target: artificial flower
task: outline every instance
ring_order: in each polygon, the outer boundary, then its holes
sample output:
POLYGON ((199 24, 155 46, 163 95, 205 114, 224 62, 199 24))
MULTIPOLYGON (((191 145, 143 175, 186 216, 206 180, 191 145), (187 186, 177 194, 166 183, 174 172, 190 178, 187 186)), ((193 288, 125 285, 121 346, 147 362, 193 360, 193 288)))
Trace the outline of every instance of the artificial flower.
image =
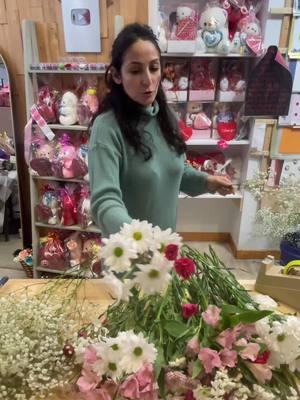
POLYGON ((188 319, 197 314, 199 310, 199 306, 196 304, 182 304, 182 315, 184 319, 188 319))
POLYGON ((216 327, 218 324, 220 320, 220 316, 221 310, 220 308, 214 305, 209 305, 206 310, 207 311, 202 312, 202 317, 207 324, 213 327, 216 327))
POLYGON ((120 234, 116 233, 118 234, 110 235, 109 239, 104 238, 102 240, 105 245, 102 250, 102 256, 105 260, 105 264, 113 271, 117 272, 123 272, 127 271, 130 267, 133 259, 137 258, 137 254, 136 250, 132 248, 129 240, 124 238, 120 234))
POLYGON ((135 219, 129 224, 125 223, 122 228, 120 232, 125 239, 129 239, 132 243, 134 249, 139 253, 143 253, 149 249, 151 244, 153 240, 152 231, 153 228, 151 224, 146 221, 140 221, 135 219))
POLYGON ((190 259, 186 257, 184 257, 177 259, 175 262, 175 269, 177 274, 184 280, 190 279, 193 274, 194 274, 196 270, 194 262, 190 259))

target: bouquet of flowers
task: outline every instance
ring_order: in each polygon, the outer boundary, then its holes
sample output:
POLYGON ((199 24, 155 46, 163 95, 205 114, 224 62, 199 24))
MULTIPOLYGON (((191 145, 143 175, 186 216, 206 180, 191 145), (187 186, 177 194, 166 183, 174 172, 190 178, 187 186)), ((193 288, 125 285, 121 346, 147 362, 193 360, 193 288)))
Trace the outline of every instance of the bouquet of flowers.
POLYGON ((120 232, 103 241, 104 245, 100 251, 106 268, 102 279, 112 298, 112 304, 99 315, 100 309, 88 308, 76 301, 76 293, 84 279, 60 279, 48 282, 43 290, 35 296, 26 293, 0 297, 0 399, 33 400, 44 398, 62 387, 70 393, 69 398, 59 394, 59 399, 86 400, 154 400, 158 399, 193 400, 298 400, 300 395, 296 380, 300 378, 300 320, 295 316, 288 316, 275 313, 276 303, 266 296, 253 298, 237 281, 211 248, 209 254, 202 254, 182 244, 180 236, 169 229, 164 231, 146 222, 134 220, 131 224, 125 224, 120 232), (78 318, 86 317, 84 325, 78 318), (98 318, 94 320, 95 310, 98 318))
POLYGON ((236 400, 240 399, 273 400, 295 400, 300 398, 296 379, 300 377, 300 322, 298 318, 273 313, 274 305, 272 299, 252 299, 211 249, 209 254, 202 254, 186 246, 182 247, 181 238, 169 229, 164 231, 144 221, 135 220, 130 224, 125 224, 121 231, 103 240, 105 245, 100 252, 108 269, 103 279, 110 287, 115 301, 100 318, 102 333, 97 334, 97 340, 91 340, 90 332, 94 331, 93 324, 85 327, 79 345, 74 345, 75 362, 82 366, 81 373, 77 383, 82 399, 138 399, 149 400, 161 398, 195 400, 236 400))

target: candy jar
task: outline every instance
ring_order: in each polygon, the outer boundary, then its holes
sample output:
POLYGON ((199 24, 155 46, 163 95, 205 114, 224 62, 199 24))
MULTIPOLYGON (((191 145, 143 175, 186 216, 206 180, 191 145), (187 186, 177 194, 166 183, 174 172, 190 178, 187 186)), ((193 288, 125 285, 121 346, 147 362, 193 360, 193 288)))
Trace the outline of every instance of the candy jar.
POLYGON ((77 123, 78 121, 78 114, 77 110, 78 104, 78 98, 76 94, 70 91, 68 91, 63 94, 60 105, 59 110, 59 122, 63 125, 73 125, 77 123))

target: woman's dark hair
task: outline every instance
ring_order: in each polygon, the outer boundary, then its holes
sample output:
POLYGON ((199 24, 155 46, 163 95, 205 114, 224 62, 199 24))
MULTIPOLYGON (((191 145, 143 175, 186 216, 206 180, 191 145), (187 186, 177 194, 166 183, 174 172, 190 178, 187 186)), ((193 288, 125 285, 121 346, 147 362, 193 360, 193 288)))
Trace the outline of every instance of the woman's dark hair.
MULTIPOLYGON (((142 115, 141 106, 130 98, 125 92, 122 84, 115 83, 112 77, 111 70, 112 66, 120 74, 125 53, 136 41, 141 40, 149 41, 155 46, 161 58, 161 54, 156 37, 149 26, 136 23, 133 23, 125 27, 118 35, 113 44, 111 56, 112 60, 106 72, 105 81, 108 88, 108 92, 103 100, 101 107, 101 112, 113 110, 121 130, 125 138, 135 151, 143 154, 145 161, 149 160, 152 156, 151 150, 143 141, 142 133, 137 128, 139 122, 142 115)), ((157 115, 158 121, 162 134, 169 145, 173 147, 178 154, 183 154, 187 148, 181 136, 177 123, 168 106, 164 92, 160 82, 156 98, 159 107, 159 111, 157 115)))

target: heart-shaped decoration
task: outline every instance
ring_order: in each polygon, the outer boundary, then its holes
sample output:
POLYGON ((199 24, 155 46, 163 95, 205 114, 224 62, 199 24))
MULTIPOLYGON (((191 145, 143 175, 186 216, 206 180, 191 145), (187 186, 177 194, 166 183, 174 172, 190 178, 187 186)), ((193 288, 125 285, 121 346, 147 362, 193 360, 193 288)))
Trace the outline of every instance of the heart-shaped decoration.
POLYGON ((202 112, 203 113, 198 113, 195 118, 193 124, 194 128, 198 130, 206 129, 210 128, 211 124, 211 121, 206 114, 202 112))
POLYGON ((222 32, 218 31, 209 31, 205 30, 207 31, 203 31, 202 36, 204 42, 207 47, 212 48, 216 47, 221 41, 223 37, 223 36, 222 32))
POLYGON ((237 125, 235 121, 231 121, 227 122, 219 122, 217 126, 217 131, 220 137, 226 141, 229 141, 234 139, 236 135, 237 131, 237 125))
POLYGON ((249 35, 246 39, 246 44, 249 50, 253 53, 258 56, 260 56, 262 55, 264 50, 263 47, 263 42, 261 37, 249 35))

